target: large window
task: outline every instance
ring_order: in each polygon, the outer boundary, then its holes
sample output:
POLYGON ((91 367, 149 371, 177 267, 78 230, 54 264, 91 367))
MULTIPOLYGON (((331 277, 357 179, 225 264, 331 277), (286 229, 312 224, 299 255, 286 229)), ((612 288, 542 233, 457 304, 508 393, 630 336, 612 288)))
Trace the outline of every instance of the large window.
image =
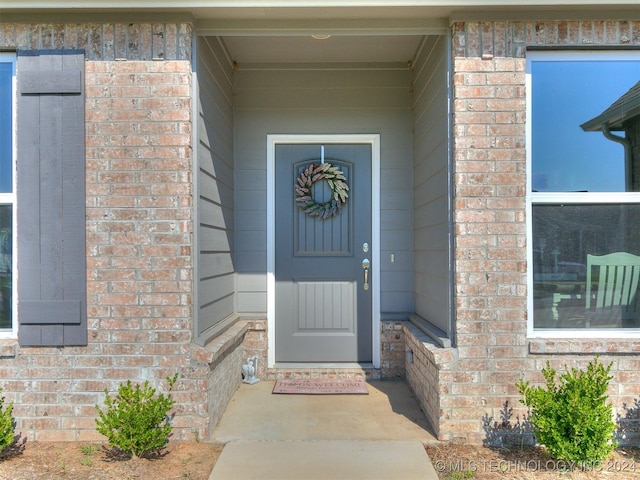
POLYGON ((529 202, 530 207, 529 256, 531 331, 567 335, 619 335, 622 331, 640 335, 640 235, 640 51, 543 52, 529 52, 527 59, 529 202))
POLYGON ((13 259, 12 250, 13 240, 14 182, 14 155, 15 149, 14 136, 14 111, 16 86, 15 81, 15 54, 0 52, 0 336, 13 333, 13 302, 12 285, 13 259))

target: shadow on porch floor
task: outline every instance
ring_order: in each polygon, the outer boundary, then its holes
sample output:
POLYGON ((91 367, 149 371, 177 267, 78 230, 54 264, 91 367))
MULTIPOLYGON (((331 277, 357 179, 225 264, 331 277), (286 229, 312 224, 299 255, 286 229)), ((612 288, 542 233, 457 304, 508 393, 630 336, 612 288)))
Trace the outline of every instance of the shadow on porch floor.
POLYGON ((242 384, 233 397, 225 413, 214 431, 212 440, 225 443, 233 441, 291 441, 336 440, 415 440, 425 443, 438 443, 407 384, 401 381, 378 381, 368 382, 369 395, 277 395, 272 393, 275 381, 261 381, 253 385, 242 384))

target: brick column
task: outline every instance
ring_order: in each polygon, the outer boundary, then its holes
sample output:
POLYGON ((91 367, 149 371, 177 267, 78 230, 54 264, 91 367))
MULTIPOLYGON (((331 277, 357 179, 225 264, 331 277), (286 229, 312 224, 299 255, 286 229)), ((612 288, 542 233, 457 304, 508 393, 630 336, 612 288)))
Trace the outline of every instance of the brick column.
POLYGON ((527 339, 527 304, 526 131, 525 54, 529 46, 566 47, 640 45, 640 20, 628 21, 470 22, 453 24, 454 142, 455 200, 454 206, 457 363, 453 372, 440 373, 441 408, 443 412, 440 427, 441 437, 479 443, 486 438, 482 420, 484 416, 500 421, 505 401, 514 409, 514 416, 524 413, 515 384, 520 377, 535 382, 543 381, 540 372, 547 360, 562 373, 565 365, 583 367, 598 353, 604 354, 603 362, 613 361, 612 401, 625 412, 623 404, 633 404, 630 394, 639 392, 640 376, 630 373, 640 367, 637 341, 626 339, 604 342, 597 339, 527 339), (630 357, 619 357, 617 353, 634 354, 630 357))

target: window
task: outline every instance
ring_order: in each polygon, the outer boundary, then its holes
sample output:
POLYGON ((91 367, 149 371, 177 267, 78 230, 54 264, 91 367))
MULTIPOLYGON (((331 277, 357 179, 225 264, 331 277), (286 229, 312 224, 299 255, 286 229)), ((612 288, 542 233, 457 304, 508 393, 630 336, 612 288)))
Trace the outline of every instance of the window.
POLYGON ((587 335, 614 336, 624 332, 640 336, 640 301, 639 294, 640 263, 640 51, 539 52, 527 54, 527 92, 529 224, 529 288, 530 333, 576 336, 587 335))
POLYGON ((5 336, 14 334, 12 281, 13 263, 12 247, 13 243, 14 192, 15 124, 14 107, 15 103, 16 81, 15 54, 0 52, 0 335, 5 336))

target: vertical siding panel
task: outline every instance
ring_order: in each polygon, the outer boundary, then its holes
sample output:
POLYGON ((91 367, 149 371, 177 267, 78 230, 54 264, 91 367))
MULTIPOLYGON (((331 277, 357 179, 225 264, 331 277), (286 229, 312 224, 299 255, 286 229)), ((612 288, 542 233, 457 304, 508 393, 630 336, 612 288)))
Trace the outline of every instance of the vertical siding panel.
MULTIPOLYGON (((61 298, 81 299, 80 306, 81 325, 77 327, 65 327, 65 345, 81 345, 87 343, 86 308, 86 192, 85 139, 85 109, 84 93, 76 103, 65 102, 62 107, 62 140, 63 150, 60 176, 63 194, 62 223, 64 227, 62 234, 63 281, 64 287, 61 298)), ((81 84, 84 85, 84 55, 62 55, 63 69, 81 70, 81 84)))
MULTIPOLYGON (((32 166, 31 162, 25 165, 27 159, 38 159, 40 150, 39 137, 35 131, 33 136, 22 135, 18 136, 18 148, 21 156, 26 160, 22 163, 27 167, 20 173, 18 187, 22 185, 39 185, 39 169, 32 166)), ((19 252, 22 257, 31 259, 31 261, 19 265, 20 275, 29 278, 40 278, 40 251, 39 244, 34 241, 19 243, 19 252)), ((18 129, 21 124, 28 125, 39 125, 40 108, 38 96, 28 96, 20 99, 20 112, 18 120, 18 129)), ((30 194, 20 206, 27 216, 33 216, 40 204, 40 189, 32 187, 30 194)), ((21 238, 37 239, 41 237, 40 221, 30 221, 23 224, 18 223, 21 238)), ((29 327, 24 328, 20 327, 19 333, 21 343, 32 345, 41 343, 41 333, 39 328, 29 327)), ((20 284, 20 295, 30 299, 39 298, 40 288, 40 282, 32 281, 20 284)), ((20 67, 26 70, 37 70, 39 66, 39 56, 27 56, 20 60, 20 67)))

